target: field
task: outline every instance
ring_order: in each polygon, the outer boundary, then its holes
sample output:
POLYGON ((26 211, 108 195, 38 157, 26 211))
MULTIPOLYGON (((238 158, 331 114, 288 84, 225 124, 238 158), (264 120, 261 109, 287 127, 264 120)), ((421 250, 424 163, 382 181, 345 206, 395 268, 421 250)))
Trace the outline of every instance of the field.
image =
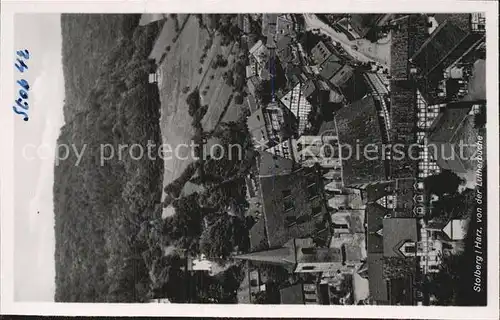
MULTIPOLYGON (((220 34, 211 35, 207 29, 200 26, 196 18, 192 14, 188 19, 177 40, 171 45, 171 49, 159 69, 160 75, 163 80, 160 85, 161 116, 160 123, 164 144, 169 144, 173 149, 180 144, 190 144, 195 131, 191 125, 192 119, 188 112, 188 106, 186 102, 186 97, 193 89, 198 88, 201 94, 201 104, 209 106, 206 114, 202 120, 204 131, 210 131, 214 129, 221 119, 233 90, 223 79, 223 74, 232 67, 235 58, 233 53, 237 45, 222 46, 220 34), (210 66, 218 54, 229 61, 227 66, 214 69, 210 66), (212 44, 206 52, 206 57, 202 64, 200 59, 204 52, 204 48, 209 42, 212 36, 212 44)), ((187 148, 180 148, 179 153, 182 158, 190 157, 186 160, 175 158, 165 160, 164 185, 168 185, 172 181, 176 179, 193 160, 187 148)), ((172 22, 165 27, 171 28, 174 34, 174 24, 172 22)), ((237 108, 232 101, 227 108, 232 109, 237 108)))

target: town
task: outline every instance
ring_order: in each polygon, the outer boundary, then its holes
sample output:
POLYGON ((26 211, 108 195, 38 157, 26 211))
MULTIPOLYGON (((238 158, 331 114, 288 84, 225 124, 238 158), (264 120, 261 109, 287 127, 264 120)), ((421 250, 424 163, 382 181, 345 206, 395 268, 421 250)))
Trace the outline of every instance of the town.
POLYGON ((55 168, 54 194, 56 249, 56 301, 75 302, 229 303, 323 305, 480 305, 486 302, 487 213, 486 170, 486 26, 483 13, 341 14, 286 14, 274 13, 210 14, 169 13, 133 15, 62 15, 65 91, 64 122, 57 144, 88 146, 78 163, 72 153, 55 168), (131 152, 163 144, 168 145, 169 157, 149 159, 131 152), (113 158, 110 151, 133 145, 130 151, 113 158), (108 147, 105 161, 99 157, 103 145, 108 147), (475 253, 478 230, 481 254, 475 253), (474 159, 479 150, 482 160, 474 159))
MULTIPOLYGON (((433 212, 450 194, 432 189, 441 175, 451 174, 466 180, 467 173, 476 171, 475 161, 431 155, 427 145, 435 144, 456 155, 458 141, 476 142, 484 124, 480 120, 486 104, 483 91, 485 48, 485 17, 479 14, 240 14, 232 18, 239 41, 235 44, 244 55, 245 66, 230 75, 246 82, 238 95, 242 101, 228 108, 246 109, 246 124, 253 143, 255 162, 244 178, 248 207, 244 213, 231 213, 251 220, 248 250, 234 250, 228 259, 244 265, 244 276, 238 288, 238 303, 321 304, 396 304, 405 305, 440 304, 429 283, 442 269, 443 260, 462 251, 474 203, 469 201, 460 214, 435 216, 433 212), (377 160, 343 158, 339 148, 341 144, 353 145, 357 141, 381 146, 387 144, 418 145, 416 160, 410 159, 409 149, 405 149, 405 160, 393 160, 390 153, 377 160)), ((216 274, 216 264, 203 254, 187 260, 189 269, 216 274)), ((158 46, 165 45, 160 37, 150 56, 160 66, 166 56, 158 46)), ((169 76, 159 69, 150 75, 150 82, 165 82, 169 76)), ((165 18, 144 15, 143 24, 165 18)), ((212 98, 200 98, 211 102, 224 96, 223 88, 212 98)), ((207 28, 216 34, 222 31, 207 23, 207 28)))

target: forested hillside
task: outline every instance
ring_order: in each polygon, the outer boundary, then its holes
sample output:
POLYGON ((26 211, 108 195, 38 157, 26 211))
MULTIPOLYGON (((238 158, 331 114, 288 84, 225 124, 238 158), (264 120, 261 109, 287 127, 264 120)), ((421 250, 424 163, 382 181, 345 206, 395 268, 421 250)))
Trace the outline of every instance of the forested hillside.
POLYGON ((152 160, 146 158, 134 160, 126 153, 121 161, 116 157, 100 165, 100 145, 140 144, 146 149, 149 140, 157 145, 161 144, 160 128, 158 123, 160 105, 157 86, 148 84, 149 65, 147 58, 160 27, 159 23, 138 28, 139 15, 71 15, 63 14, 61 20, 63 44, 63 63, 66 95, 64 109, 65 122, 57 143, 73 146, 79 151, 86 145, 81 162, 77 165, 77 158, 75 153, 55 167, 54 198, 56 249, 55 253, 56 269, 56 287, 55 300, 69 302, 114 301, 118 302, 141 301, 147 297, 149 276, 142 254, 147 246, 144 230, 159 216, 163 170, 162 159, 152 160))

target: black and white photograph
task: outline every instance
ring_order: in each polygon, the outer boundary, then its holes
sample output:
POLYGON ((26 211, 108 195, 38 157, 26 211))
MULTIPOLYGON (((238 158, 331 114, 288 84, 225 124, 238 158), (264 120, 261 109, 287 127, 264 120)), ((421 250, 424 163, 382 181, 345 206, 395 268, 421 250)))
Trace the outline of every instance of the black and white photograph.
MULTIPOLYGON (((497 253, 498 242, 488 242, 489 218, 498 223, 498 199, 495 211, 488 210, 488 155, 491 140, 489 109, 499 109, 487 99, 487 62, 498 57, 487 55, 487 20, 485 11, 449 12, 366 13, 244 13, 63 13, 14 13, 12 53, 1 48, 13 67, 11 85, 14 97, 5 108, 13 122, 13 186, 13 213, 1 212, 13 220, 13 302, 187 304, 422 306, 427 309, 443 306, 488 306, 489 285, 498 288, 498 270, 489 270, 489 249, 497 253)), ((498 175, 498 158, 491 169, 498 175)))

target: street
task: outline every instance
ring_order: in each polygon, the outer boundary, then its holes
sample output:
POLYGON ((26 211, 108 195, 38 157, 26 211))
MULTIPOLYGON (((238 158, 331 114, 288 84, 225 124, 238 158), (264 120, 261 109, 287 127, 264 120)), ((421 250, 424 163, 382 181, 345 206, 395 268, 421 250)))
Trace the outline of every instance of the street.
POLYGON ((358 40, 350 41, 345 34, 338 32, 320 20, 315 14, 307 13, 308 14, 303 14, 307 30, 319 29, 320 32, 330 37, 333 41, 338 42, 349 55, 361 62, 375 62, 388 69, 388 67, 390 52, 390 40, 382 44, 375 43, 371 43, 367 40, 358 40), (354 49, 353 46, 360 47, 366 47, 365 52, 370 52, 370 55, 367 54, 354 49))

